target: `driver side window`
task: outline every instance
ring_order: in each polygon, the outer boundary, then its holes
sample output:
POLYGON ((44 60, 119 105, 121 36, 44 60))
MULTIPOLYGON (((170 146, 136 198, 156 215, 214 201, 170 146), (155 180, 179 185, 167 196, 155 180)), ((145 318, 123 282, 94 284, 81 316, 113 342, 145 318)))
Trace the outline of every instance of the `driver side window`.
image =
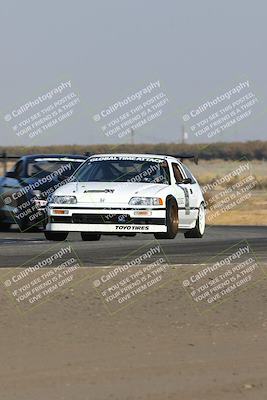
POLYGON ((172 163, 172 167, 176 183, 181 183, 184 178, 183 179, 182 173, 180 169, 178 164, 172 163))
POLYGON ((16 177, 22 177, 23 171, 23 163, 24 162, 20 161, 15 165, 14 172, 16 177))

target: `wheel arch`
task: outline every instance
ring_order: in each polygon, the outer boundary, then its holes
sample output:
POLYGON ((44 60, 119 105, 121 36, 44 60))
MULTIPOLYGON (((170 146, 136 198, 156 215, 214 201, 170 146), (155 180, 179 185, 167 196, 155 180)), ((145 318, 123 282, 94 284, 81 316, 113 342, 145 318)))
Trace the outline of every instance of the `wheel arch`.
POLYGON ((179 207, 179 206, 176 198, 171 194, 167 195, 166 199, 165 203, 166 201, 166 208, 168 203, 172 198, 175 202, 177 207, 177 212, 179 207))

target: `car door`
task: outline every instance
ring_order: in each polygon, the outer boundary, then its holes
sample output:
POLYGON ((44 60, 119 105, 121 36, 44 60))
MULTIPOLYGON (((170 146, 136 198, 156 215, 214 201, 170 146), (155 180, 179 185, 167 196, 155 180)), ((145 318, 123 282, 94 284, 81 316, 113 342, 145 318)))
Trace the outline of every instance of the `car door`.
POLYGON ((181 228, 190 226, 194 222, 196 218, 197 194, 194 188, 194 182, 191 183, 188 176, 187 177, 186 172, 180 164, 173 162, 172 165, 172 169, 175 181, 175 185, 182 189, 184 193, 184 201, 182 205, 177 198, 179 209, 179 225, 181 228))
POLYGON ((200 187, 195 178, 189 169, 186 165, 182 164, 181 167, 183 170, 186 177, 187 178, 191 179, 190 190, 190 202, 191 208, 192 210, 196 209, 198 212, 198 208, 200 204, 200 200, 202 196, 202 193, 200 187))

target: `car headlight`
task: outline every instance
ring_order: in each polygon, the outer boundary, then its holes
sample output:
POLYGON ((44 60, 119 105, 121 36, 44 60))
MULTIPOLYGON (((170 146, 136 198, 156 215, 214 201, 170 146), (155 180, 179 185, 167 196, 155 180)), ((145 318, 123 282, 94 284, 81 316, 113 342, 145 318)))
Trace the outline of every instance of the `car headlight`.
POLYGON ((150 206, 154 206, 163 205, 163 201, 161 198, 153 197, 132 197, 129 202, 129 205, 139 205, 150 206))
POLYGON ((77 202, 77 198, 74 196, 60 196, 54 195, 56 196, 51 196, 49 199, 49 203, 62 204, 76 204, 77 202))

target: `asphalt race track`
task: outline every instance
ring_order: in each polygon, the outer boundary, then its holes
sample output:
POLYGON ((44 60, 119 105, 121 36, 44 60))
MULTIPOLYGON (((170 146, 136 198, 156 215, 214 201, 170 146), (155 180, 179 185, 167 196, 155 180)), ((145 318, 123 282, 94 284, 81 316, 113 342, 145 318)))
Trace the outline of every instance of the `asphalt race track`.
MULTIPOLYGON (((209 258, 215 256, 224 251, 230 254, 231 250, 227 250, 232 246, 243 240, 247 241, 257 257, 259 263, 267 264, 267 227, 263 226, 211 226, 207 228, 204 238, 200 239, 185 239, 183 234, 178 234, 175 240, 161 240, 160 244, 167 257, 170 264, 199 264, 208 262, 209 258)), ((137 235, 133 237, 102 236, 101 240, 97 242, 83 242, 80 238, 80 234, 69 234, 68 240, 77 253, 83 265, 92 267, 101 266, 109 266, 116 263, 120 264, 120 260, 143 245, 154 240, 154 235, 137 235)), ((21 233, 15 229, 0 232, 0 268, 17 267, 52 247, 55 242, 49 242, 45 240, 42 232, 35 232, 21 233)))

